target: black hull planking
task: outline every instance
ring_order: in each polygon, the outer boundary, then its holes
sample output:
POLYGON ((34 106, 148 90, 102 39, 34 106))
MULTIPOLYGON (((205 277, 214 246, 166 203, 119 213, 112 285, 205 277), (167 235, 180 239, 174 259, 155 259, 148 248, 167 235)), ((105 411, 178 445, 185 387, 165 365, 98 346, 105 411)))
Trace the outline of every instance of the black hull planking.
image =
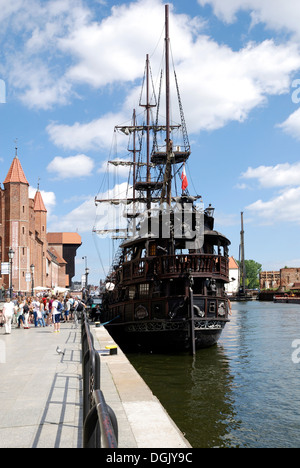
MULTIPOLYGON (((106 328, 117 344, 125 352, 177 352, 190 351, 192 346, 191 337, 190 322, 176 322, 168 323, 168 327, 163 323, 148 321, 149 322, 140 323, 137 328, 136 324, 131 323, 125 324, 112 324, 106 325, 106 328)), ((197 328, 197 321, 195 325, 195 349, 201 349, 213 346, 218 342, 227 321, 220 321, 217 325, 213 324, 204 327, 200 324, 201 328, 197 328)))

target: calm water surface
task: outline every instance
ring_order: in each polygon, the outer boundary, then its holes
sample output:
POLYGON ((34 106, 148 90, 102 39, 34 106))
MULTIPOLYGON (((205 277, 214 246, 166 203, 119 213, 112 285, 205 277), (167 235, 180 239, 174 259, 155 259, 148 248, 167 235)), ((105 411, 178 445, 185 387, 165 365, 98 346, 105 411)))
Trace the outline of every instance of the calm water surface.
POLYGON ((233 303, 233 311, 230 323, 226 325, 218 345, 212 348, 198 351, 195 358, 188 355, 144 355, 132 354, 127 356, 166 409, 193 447, 242 447, 257 448, 292 447, 300 449, 300 364, 294 363, 292 357, 295 350, 292 346, 293 340, 300 340, 300 305, 277 304, 256 301, 244 303, 233 303))

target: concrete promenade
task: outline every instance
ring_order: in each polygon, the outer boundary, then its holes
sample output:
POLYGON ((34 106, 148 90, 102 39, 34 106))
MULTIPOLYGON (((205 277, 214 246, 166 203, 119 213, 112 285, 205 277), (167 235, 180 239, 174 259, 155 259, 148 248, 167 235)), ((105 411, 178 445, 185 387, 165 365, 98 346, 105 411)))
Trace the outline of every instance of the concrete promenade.
MULTIPOLYGON (((74 323, 61 325, 61 333, 55 334, 52 327, 34 328, 27 330, 13 328, 11 335, 4 335, 5 329, 0 327, 0 448, 82 448, 82 422, 81 333, 80 328, 74 329, 74 323), (65 352, 64 356, 56 354, 57 345, 65 352)), ((95 338, 95 348, 101 353, 101 389, 107 402, 115 412, 118 420, 119 434, 119 448, 172 448, 179 449, 190 448, 189 444, 162 406, 119 348, 117 355, 105 355, 105 346, 114 344, 113 340, 103 327, 96 328, 92 323, 91 328, 95 338)))
POLYGON ((37 328, 32 327, 28 330, 12 328, 12 335, 5 335, 4 327, 0 330, 0 448, 76 448, 82 446, 81 413, 82 402, 81 379, 81 350, 80 327, 76 330, 73 325, 61 324, 61 333, 54 333, 53 327, 37 328), (56 349, 58 345, 65 352, 64 356, 57 354, 56 349))

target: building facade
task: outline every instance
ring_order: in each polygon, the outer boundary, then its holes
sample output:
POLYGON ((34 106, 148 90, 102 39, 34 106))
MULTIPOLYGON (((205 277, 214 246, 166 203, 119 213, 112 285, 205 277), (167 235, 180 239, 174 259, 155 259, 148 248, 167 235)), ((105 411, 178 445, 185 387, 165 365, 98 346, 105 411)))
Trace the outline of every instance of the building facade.
POLYGON ((287 290, 295 288, 300 282, 300 267, 298 268, 283 268, 278 271, 269 271, 260 273, 260 289, 271 289, 275 290, 280 288, 283 290, 287 290))
POLYGON ((225 291, 226 291, 228 295, 234 295, 238 293, 239 289, 239 277, 240 279, 239 271, 239 267, 234 257, 230 257, 229 260, 229 276, 230 282, 227 284, 225 284, 225 291))
POLYGON ((9 289, 11 285, 14 291, 30 292, 32 287, 32 281, 36 287, 69 287, 74 273, 74 260, 77 248, 81 245, 81 239, 79 235, 74 233, 72 254, 67 259, 63 258, 63 247, 58 244, 53 245, 48 243, 47 222, 47 213, 41 193, 38 189, 33 200, 29 196, 29 184, 22 168, 17 153, 0 190, 0 261, 2 266, 0 280, 0 286, 9 289), (13 252, 13 259, 9 260, 9 252, 13 252))

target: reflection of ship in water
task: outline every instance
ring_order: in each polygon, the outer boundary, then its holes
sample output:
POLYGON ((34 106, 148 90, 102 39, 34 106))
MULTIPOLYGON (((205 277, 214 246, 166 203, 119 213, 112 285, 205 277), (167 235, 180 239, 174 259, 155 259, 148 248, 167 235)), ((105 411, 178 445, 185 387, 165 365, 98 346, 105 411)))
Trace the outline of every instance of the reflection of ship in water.
POLYGON ((228 433, 239 425, 235 420, 235 412, 231 396, 232 380, 228 360, 221 346, 201 350, 197 352, 197 356, 193 358, 185 354, 181 355, 129 354, 128 358, 157 397, 190 443, 195 448, 229 447, 228 433))
POLYGON ((132 161, 116 159, 110 163, 117 165, 126 165, 132 169, 132 196, 108 199, 98 198, 97 203, 111 203, 113 207, 119 204, 126 207, 127 224, 125 228, 109 229, 101 233, 113 232, 115 238, 123 239, 106 280, 106 287, 103 296, 103 308, 102 319, 111 335, 123 349, 172 350, 184 350, 209 347, 217 342, 228 320, 228 302, 224 287, 228 280, 228 252, 229 240, 214 229, 214 209, 210 206, 204 211, 198 195, 191 196, 188 191, 185 168, 191 152, 176 73, 174 75, 179 107, 180 124, 172 124, 170 109, 170 70, 169 7, 166 6, 166 30, 164 60, 165 66, 165 90, 166 110, 161 112, 163 73, 161 73, 160 88, 157 98, 153 86, 149 55, 146 60, 144 83, 140 104, 145 110, 144 121, 138 123, 135 110, 132 124, 116 127, 116 133, 126 134, 131 140, 129 149, 132 154, 132 161), (161 114, 167 115, 161 123, 161 114), (152 114, 156 108, 156 117, 152 114))

